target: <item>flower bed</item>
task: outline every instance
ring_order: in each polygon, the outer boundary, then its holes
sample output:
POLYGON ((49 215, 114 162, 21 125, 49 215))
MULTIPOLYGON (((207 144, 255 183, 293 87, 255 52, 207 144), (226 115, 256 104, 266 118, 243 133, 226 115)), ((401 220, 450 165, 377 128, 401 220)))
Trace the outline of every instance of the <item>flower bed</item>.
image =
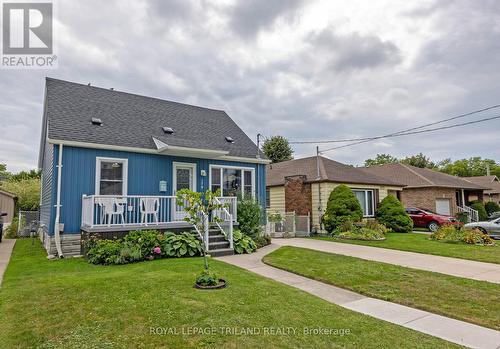
POLYGON ((430 235, 430 239, 442 242, 455 243, 464 243, 477 245, 484 246, 494 246, 495 244, 494 240, 486 234, 478 229, 466 229, 461 226, 447 225, 443 225, 434 233, 430 235))
POLYGON ((333 236, 340 239, 356 240, 373 241, 381 241, 385 240, 385 233, 389 231, 383 224, 381 224, 374 220, 370 220, 363 224, 355 224, 349 221, 342 223, 337 229, 333 231, 333 236))

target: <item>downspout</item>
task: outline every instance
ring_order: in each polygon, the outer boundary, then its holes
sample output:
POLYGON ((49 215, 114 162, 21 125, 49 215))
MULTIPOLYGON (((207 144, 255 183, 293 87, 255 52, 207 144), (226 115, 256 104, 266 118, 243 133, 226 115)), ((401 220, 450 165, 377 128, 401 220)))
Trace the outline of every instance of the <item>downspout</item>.
POLYGON ((60 142, 59 147, 58 155, 57 176, 57 184, 56 207, 55 226, 54 228, 55 242, 58 255, 60 258, 64 258, 62 251, 60 235, 60 217, 61 199, 62 165, 63 146, 60 142))
POLYGON ((319 146, 316 147, 317 155, 317 171, 318 189, 319 200, 318 214, 319 224, 320 232, 322 229, 322 204, 321 187, 321 183, 320 178, 321 180, 320 167, 320 155, 319 146))

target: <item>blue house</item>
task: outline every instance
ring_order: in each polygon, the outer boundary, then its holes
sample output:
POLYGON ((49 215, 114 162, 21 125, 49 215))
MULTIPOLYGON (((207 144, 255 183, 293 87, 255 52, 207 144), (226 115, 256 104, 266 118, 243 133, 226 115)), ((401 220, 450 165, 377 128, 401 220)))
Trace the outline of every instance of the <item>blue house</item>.
MULTIPOLYGON (((47 77, 45 95, 42 132, 39 161, 42 177, 40 220, 42 241, 49 254, 68 255, 80 254, 80 239, 89 234, 98 234, 104 237, 117 237, 136 229, 190 230, 194 228, 184 221, 186 214, 176 203, 176 191, 186 188, 202 192, 220 189, 222 196, 218 199, 228 207, 218 214, 224 221, 217 225, 226 237, 237 222, 237 196, 252 196, 265 206, 265 164, 270 162, 263 157, 254 143, 224 111, 205 108, 49 78, 47 77)), ((216 234, 207 247, 221 253, 231 250, 233 240, 221 241, 216 234)))

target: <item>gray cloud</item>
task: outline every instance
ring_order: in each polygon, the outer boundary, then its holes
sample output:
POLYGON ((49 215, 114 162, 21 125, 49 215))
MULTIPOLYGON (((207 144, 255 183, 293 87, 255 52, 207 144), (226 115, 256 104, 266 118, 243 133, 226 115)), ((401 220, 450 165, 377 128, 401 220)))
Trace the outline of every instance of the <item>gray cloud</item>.
MULTIPOLYGON (((411 58, 400 41, 383 39, 383 34, 343 27, 341 23, 333 22, 295 34, 294 47, 279 47, 271 54, 254 39, 257 34, 270 36, 278 19, 304 16, 301 2, 238 2, 235 6, 215 5, 206 1, 136 2, 110 1, 105 3, 89 0, 59 2, 58 22, 59 69, 51 71, 0 71, 0 123, 2 127, 0 138, 0 162, 7 162, 11 171, 36 167, 42 112, 44 79, 45 75, 99 86, 226 110, 253 140, 258 132, 266 135, 281 134, 293 140, 362 137, 396 131, 498 103, 500 72, 498 68, 499 52, 498 13, 495 2, 462 1, 414 16, 401 12, 401 23, 418 28, 423 20, 427 21, 428 35, 417 46, 411 58)), ((380 141, 328 153, 332 158, 356 165, 382 151, 402 156, 423 152, 437 159, 448 157, 459 158, 477 155, 500 159, 498 137, 499 121, 458 130, 380 141)), ((295 146, 297 157, 314 154, 313 146, 295 146)), ((307 12, 315 11, 315 3, 308 3, 307 12)), ((412 32, 405 33, 405 40, 412 42, 412 32)), ((338 2, 338 11, 342 12, 342 2, 338 2)))
POLYGON ((274 23, 276 19, 283 16, 292 14, 296 11, 298 6, 304 1, 302 0, 254 0, 250 1, 239 1, 229 10, 230 18, 230 25, 235 32, 244 38, 252 38, 260 31, 268 28, 274 23))

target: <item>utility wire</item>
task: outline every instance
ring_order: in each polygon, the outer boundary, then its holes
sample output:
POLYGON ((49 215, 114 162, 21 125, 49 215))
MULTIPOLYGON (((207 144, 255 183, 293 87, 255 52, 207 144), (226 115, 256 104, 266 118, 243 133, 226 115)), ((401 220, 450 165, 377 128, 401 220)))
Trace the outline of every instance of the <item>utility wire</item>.
MULTIPOLYGON (((344 148, 379 139, 397 137, 424 133, 431 132, 464 126, 479 123, 497 119, 500 119, 500 115, 495 116, 472 121, 435 128, 431 129, 415 131, 402 131, 395 133, 371 138, 357 142, 331 148, 324 150, 319 151, 319 153, 323 154, 332 150, 344 148)), ((412 130, 418 129, 417 127, 412 130)))
POLYGON ((445 119, 435 122, 427 124, 397 132, 382 136, 374 137, 355 138, 349 139, 330 140, 310 141, 290 141, 289 144, 316 144, 335 143, 339 143, 359 141, 368 141, 374 139, 379 139, 379 137, 391 136, 424 128, 465 117, 500 107, 500 104, 495 105, 456 116, 445 119))

